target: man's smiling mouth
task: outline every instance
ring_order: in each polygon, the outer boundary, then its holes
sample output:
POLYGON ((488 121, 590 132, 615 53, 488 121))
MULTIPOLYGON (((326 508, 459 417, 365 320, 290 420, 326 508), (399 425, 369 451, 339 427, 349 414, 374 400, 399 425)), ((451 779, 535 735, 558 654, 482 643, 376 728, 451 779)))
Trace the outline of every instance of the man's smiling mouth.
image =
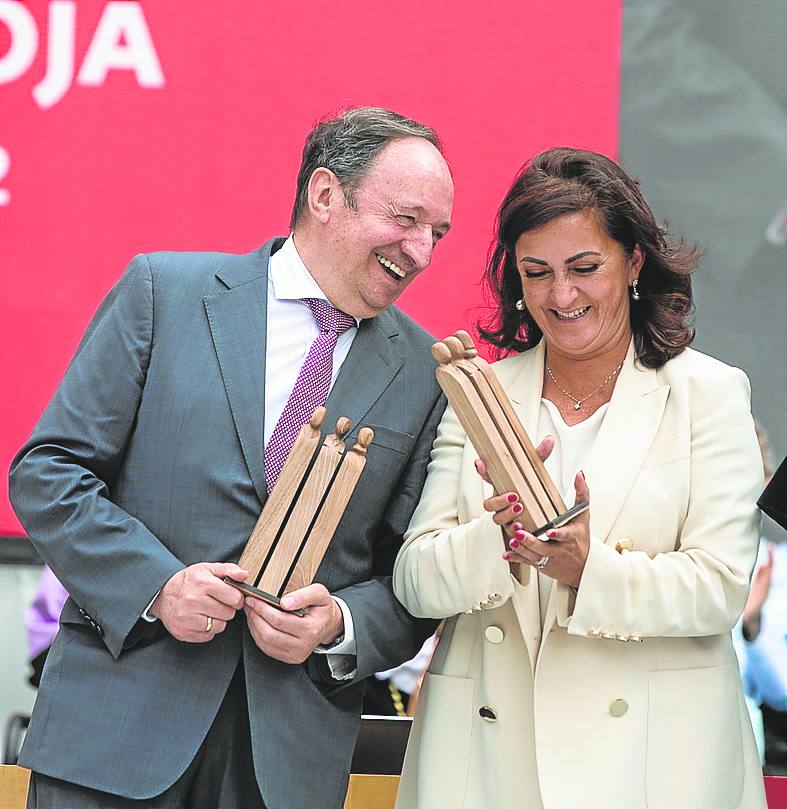
POLYGON ((563 311, 554 309, 552 310, 558 320, 571 320, 580 318, 590 310, 589 306, 588 306, 568 311, 563 311))
POLYGON ((375 257, 381 265, 391 277, 397 280, 400 280, 406 277, 406 272, 399 267, 396 263, 376 253, 375 252, 375 257))

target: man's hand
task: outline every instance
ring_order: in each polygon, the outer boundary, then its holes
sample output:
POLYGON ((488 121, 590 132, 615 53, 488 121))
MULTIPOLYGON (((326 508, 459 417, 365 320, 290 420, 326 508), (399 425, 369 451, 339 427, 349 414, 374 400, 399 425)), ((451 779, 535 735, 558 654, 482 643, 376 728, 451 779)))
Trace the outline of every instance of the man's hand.
POLYGON ((170 578, 155 599, 148 612, 162 621, 166 628, 177 640, 196 643, 206 642, 225 629, 227 623, 243 605, 243 594, 222 580, 226 576, 243 582, 249 574, 236 564, 201 562, 185 568, 170 578))
POLYGON ((322 584, 313 584, 287 594, 282 599, 282 605, 286 610, 304 609, 306 614, 302 617, 279 610, 253 598, 246 598, 244 607, 250 632, 258 648, 267 655, 285 663, 299 664, 306 660, 318 644, 329 645, 345 630, 341 608, 322 584))

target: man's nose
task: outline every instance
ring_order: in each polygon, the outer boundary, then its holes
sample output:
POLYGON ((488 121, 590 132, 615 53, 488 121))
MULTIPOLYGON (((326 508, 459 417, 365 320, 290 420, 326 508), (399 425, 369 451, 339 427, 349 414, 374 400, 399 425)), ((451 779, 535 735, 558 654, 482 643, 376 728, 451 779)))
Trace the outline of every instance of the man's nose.
POLYGON ((423 226, 408 235, 406 239, 402 241, 401 246, 403 252, 413 263, 417 270, 422 270, 426 268, 431 261, 434 244, 431 227, 427 226, 423 226))

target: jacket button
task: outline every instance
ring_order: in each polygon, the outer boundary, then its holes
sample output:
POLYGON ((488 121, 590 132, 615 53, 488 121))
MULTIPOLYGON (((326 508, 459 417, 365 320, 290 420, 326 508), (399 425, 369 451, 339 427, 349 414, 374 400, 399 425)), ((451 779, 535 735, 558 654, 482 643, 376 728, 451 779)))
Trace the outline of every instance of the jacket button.
POLYGON ((633 542, 628 538, 623 538, 615 544, 615 550, 620 554, 633 550, 633 542))
POLYGON ((622 699, 616 699, 610 704, 609 711, 610 715, 616 718, 622 717, 627 712, 629 707, 627 702, 622 699))
POLYGON ((479 710, 479 714, 481 718, 485 721, 489 723, 495 723, 497 718, 494 710, 488 706, 482 706, 479 710))
POLYGON ((503 631, 499 626, 491 625, 486 627, 484 634, 486 638, 490 643, 497 644, 501 643, 505 636, 503 631))

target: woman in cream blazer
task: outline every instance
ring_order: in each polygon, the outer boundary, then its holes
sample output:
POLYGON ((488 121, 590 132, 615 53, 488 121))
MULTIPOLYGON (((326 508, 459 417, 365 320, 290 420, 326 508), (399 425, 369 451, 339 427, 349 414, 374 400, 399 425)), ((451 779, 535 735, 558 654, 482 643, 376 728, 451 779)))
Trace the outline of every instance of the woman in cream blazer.
MULTIPOLYGON (((521 583, 512 573, 498 509, 488 511, 492 489, 475 471, 476 453, 451 409, 447 410, 435 441, 426 486, 394 568, 396 595, 414 616, 448 619, 422 689, 398 796, 397 809, 758 809, 765 806, 761 772, 729 631, 743 608, 757 548, 759 519, 755 501, 762 484, 762 467, 750 412, 748 380, 742 372, 686 347, 658 367, 648 367, 637 348, 636 324, 597 433, 582 467, 590 494, 589 543, 578 589, 543 576, 534 563, 522 566, 521 583)), ((545 336, 532 348, 495 364, 494 369, 530 436, 537 437, 546 379, 545 364, 558 356, 547 322, 545 336)), ((500 250, 512 253, 519 233, 506 236, 505 205, 522 205, 511 189, 499 217, 500 250)), ((609 172, 606 157, 555 149, 563 163, 576 154, 609 172)), ((648 295, 648 250, 639 274, 640 290, 631 307, 648 295)), ((600 308, 582 278, 574 283, 592 307, 600 308)), ((531 276, 515 289, 530 302, 531 276)), ((529 181, 527 171, 517 178, 519 197, 529 181)), ((540 316, 533 311, 529 336, 537 334, 540 316)), ((532 161, 545 174, 545 155, 532 161)))

